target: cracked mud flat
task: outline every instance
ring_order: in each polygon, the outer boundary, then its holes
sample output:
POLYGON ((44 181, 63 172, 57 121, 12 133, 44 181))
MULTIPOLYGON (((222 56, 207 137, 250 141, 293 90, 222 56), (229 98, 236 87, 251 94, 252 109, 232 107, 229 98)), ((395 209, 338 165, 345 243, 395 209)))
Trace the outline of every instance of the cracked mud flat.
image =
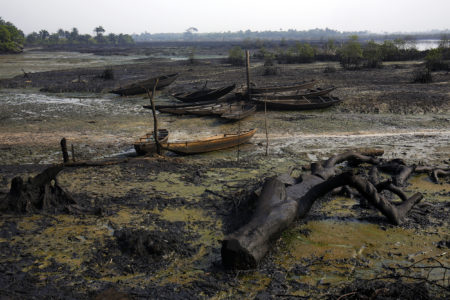
MULTIPOLYGON (((327 196, 317 202, 307 219, 297 222, 276 241, 271 252, 256 270, 235 272, 222 269, 220 261, 220 241, 225 234, 242 225, 251 213, 254 199, 251 195, 265 177, 285 172, 292 166, 300 167, 346 150, 364 147, 384 148, 386 158, 401 158, 412 164, 448 165, 450 152, 449 75, 441 72, 435 76, 437 82, 429 85, 410 85, 407 78, 415 64, 400 64, 373 71, 321 73, 326 64, 284 66, 280 77, 258 77, 260 67, 255 63, 253 80, 264 82, 290 81, 317 78, 325 85, 334 83, 338 88, 334 94, 345 100, 342 104, 327 110, 302 112, 269 112, 267 116, 269 129, 269 156, 265 157, 264 113, 260 112, 238 124, 226 123, 211 117, 181 117, 159 114, 160 127, 168 128, 172 139, 236 131, 240 128, 259 128, 252 141, 238 149, 233 149, 186 157, 175 156, 133 159, 120 165, 91 168, 65 169, 58 177, 59 182, 83 205, 102 207, 102 216, 51 215, 45 214, 19 216, 3 214, 0 221, 0 296, 14 299, 31 298, 91 298, 111 288, 133 298, 189 299, 204 298, 222 299, 251 298, 268 299, 328 298, 354 291, 344 289, 350 282, 385 275, 393 268, 418 262, 422 266, 434 266, 436 262, 425 259, 433 258, 448 266, 450 182, 445 180, 436 185, 423 175, 412 178, 405 190, 410 195, 418 191, 424 193, 424 199, 401 226, 391 226, 374 210, 361 207, 356 199, 327 196), (122 230, 143 230, 160 243, 159 248, 144 257, 131 252, 123 253, 114 233, 122 230)), ((36 87, 0 90, 0 197, 6 192, 13 176, 34 176, 48 165, 61 160, 59 141, 64 136, 73 145, 78 159, 98 159, 132 154, 132 141, 152 128, 151 112, 141 108, 149 100, 141 96, 122 98, 106 94, 84 93, 44 94, 36 87)), ((170 102, 165 93, 186 88, 192 82, 201 86, 206 78, 215 78, 211 85, 239 80, 244 83, 244 70, 214 62, 190 66, 183 62, 157 62, 157 70, 182 70, 179 80, 158 95, 157 102, 170 102)), ((448 297, 448 293, 435 286, 419 287, 433 298, 448 297)), ((431 279, 443 279, 444 271, 436 266, 429 275, 431 279)), ((425 278, 427 271, 414 268, 412 275, 425 278)))

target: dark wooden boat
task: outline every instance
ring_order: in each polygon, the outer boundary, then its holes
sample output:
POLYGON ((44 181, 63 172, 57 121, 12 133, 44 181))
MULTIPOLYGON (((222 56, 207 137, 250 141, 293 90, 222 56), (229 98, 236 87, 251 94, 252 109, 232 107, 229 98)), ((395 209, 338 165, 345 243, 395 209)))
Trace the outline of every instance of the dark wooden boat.
MULTIPOLYGON (((222 102, 226 100, 224 99, 217 99, 215 100, 204 101, 188 103, 183 103, 164 105, 155 105, 155 109, 157 110, 169 108, 186 108, 200 106, 210 105, 214 105, 222 102)), ((143 108, 150 109, 152 109, 151 105, 144 105, 143 108)))
POLYGON ((142 81, 134 83, 129 84, 114 90, 110 91, 111 93, 118 94, 122 96, 127 95, 133 95, 142 94, 147 92, 147 90, 152 91, 157 79, 159 79, 156 89, 158 90, 163 88, 169 85, 177 79, 179 73, 173 73, 175 74, 165 75, 161 76, 152 78, 142 81))
POLYGON ((203 116, 207 115, 211 116, 213 115, 217 115, 221 116, 223 114, 228 113, 230 114, 223 117, 236 120, 241 119, 252 113, 252 108, 256 105, 252 104, 243 105, 246 103, 240 102, 234 102, 230 103, 226 102, 221 103, 211 103, 203 105, 190 106, 168 107, 160 108, 159 111, 165 113, 169 113, 179 115, 198 115, 203 116), (240 113, 243 116, 239 117, 240 113))
POLYGON ((232 85, 223 87, 215 89, 204 89, 193 92, 185 93, 181 93, 173 94, 172 96, 181 101, 186 102, 194 102, 214 100, 218 99, 224 96, 229 93, 235 88, 235 84, 232 85))
POLYGON ((185 114, 198 115, 217 115, 221 116, 225 114, 223 118, 232 119, 236 120, 241 119, 249 115, 256 110, 256 105, 252 104, 247 104, 247 106, 245 102, 234 102, 230 103, 224 103, 213 105, 186 109, 185 114), (254 109, 252 112, 252 107, 254 109))
POLYGON ((268 93, 277 92, 288 91, 305 89, 313 87, 316 84, 316 80, 312 80, 310 81, 305 81, 301 82, 291 85, 282 86, 262 87, 257 87, 251 88, 251 94, 257 94, 268 93))
POLYGON ((261 99, 252 99, 252 101, 258 105, 258 107, 263 108, 266 103, 267 108, 273 109, 284 110, 304 110, 319 109, 326 108, 341 102, 340 98, 330 96, 326 97, 319 96, 317 97, 311 97, 299 99, 288 99, 282 100, 276 99, 274 100, 269 98, 261 99))
POLYGON ((223 110, 223 105, 219 103, 213 103, 211 104, 200 105, 194 106, 179 107, 175 107, 159 108, 158 110, 163 113, 169 113, 179 115, 193 114, 194 115, 211 115, 215 113, 216 111, 216 115, 219 110, 223 110))
POLYGON ((258 105, 252 104, 243 104, 235 106, 230 106, 230 109, 223 112, 220 116, 222 118, 229 120, 240 120, 245 118, 255 113, 257 106, 258 105))
POLYGON ((193 154, 209 152, 234 147, 241 144, 245 143, 251 139, 256 132, 256 129, 251 129, 251 130, 242 132, 238 134, 225 134, 219 135, 197 140, 192 141, 170 142, 162 146, 165 149, 174 152, 178 154, 193 154))
MULTIPOLYGON (((155 105, 155 109, 163 113, 170 113, 179 115, 183 115, 188 113, 188 111, 192 111, 198 109, 209 109, 215 106, 220 107, 224 102, 225 104, 225 99, 216 99, 218 100, 213 100, 197 102, 188 103, 184 103, 168 105, 155 105)), ((147 109, 151 109, 151 105, 142 106, 147 109)))
MULTIPOLYGON (((149 133, 148 133, 141 137, 134 143, 134 147, 138 155, 144 155, 150 153, 155 153, 156 151, 156 143, 154 139, 153 132, 149 133)), ((164 144, 167 142, 169 133, 167 129, 159 129, 158 132, 158 139, 160 143, 160 144, 164 144)))
POLYGON ((266 98, 270 98, 272 100, 298 99, 303 99, 304 97, 308 98, 309 97, 313 97, 324 96, 328 94, 336 88, 334 87, 322 88, 318 88, 309 90, 299 91, 295 93, 288 92, 290 93, 283 92, 279 93, 259 94, 253 96, 256 98, 262 99, 266 98))

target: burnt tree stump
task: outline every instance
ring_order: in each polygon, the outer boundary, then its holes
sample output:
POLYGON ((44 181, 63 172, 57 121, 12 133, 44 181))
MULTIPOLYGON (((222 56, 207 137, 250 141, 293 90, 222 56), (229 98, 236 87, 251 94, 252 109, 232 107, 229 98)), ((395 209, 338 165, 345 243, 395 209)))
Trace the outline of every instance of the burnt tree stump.
POLYGON ((101 212, 99 208, 88 208, 80 206, 65 189, 58 184, 57 177, 58 173, 64 169, 65 165, 57 165, 48 168, 34 177, 31 177, 25 180, 20 177, 16 177, 12 179, 10 191, 3 199, 0 199, 0 212, 23 213, 35 213, 40 211, 53 213, 58 212, 68 212, 78 214, 98 214, 101 212))
POLYGON ((0 203, 0 210, 18 213, 33 213, 37 211, 52 211, 61 207, 76 203, 70 195, 63 188, 59 186, 56 177, 63 168, 63 166, 56 166, 50 167, 34 177, 24 180, 20 177, 16 177, 12 179, 10 191, 0 203))

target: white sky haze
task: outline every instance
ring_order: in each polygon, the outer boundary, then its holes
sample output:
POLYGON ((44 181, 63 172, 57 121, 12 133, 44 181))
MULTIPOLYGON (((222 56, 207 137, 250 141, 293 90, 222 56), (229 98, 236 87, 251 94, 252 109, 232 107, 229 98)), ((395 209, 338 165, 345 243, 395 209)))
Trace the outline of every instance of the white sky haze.
POLYGON ((420 32, 434 29, 443 30, 450 28, 450 0, 366 0, 311 0, 256 0, 252 1, 234 0, 81 0, 0 0, 0 17, 13 23, 26 34, 44 29, 52 33, 59 29, 70 30, 75 27, 82 33, 93 34, 93 28, 102 25, 107 33, 139 33, 147 31, 151 33, 182 32, 192 26, 198 28, 199 32, 217 32, 247 30, 255 31, 289 29, 306 30, 316 28, 329 28, 341 31, 362 31, 366 30, 377 33, 388 32, 420 32))

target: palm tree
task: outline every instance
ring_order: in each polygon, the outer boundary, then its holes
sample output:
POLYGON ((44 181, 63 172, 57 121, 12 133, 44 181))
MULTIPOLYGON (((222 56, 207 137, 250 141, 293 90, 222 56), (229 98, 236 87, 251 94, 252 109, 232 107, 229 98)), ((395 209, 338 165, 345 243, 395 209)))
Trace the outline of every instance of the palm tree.
POLYGON ((101 26, 99 26, 93 29, 95 30, 92 31, 96 32, 97 37, 98 36, 102 35, 105 31, 105 29, 101 26))
POLYGON ((41 40, 46 40, 50 35, 48 31, 46 30, 40 30, 39 33, 39 37, 40 35, 41 40))
POLYGON ((72 30, 70 34, 70 39, 73 41, 77 40, 79 35, 79 32, 77 28, 75 27, 73 28, 72 29, 72 30))
POLYGON ((61 29, 58 29, 57 33, 60 39, 61 38, 66 38, 65 32, 64 30, 60 28, 61 29))

